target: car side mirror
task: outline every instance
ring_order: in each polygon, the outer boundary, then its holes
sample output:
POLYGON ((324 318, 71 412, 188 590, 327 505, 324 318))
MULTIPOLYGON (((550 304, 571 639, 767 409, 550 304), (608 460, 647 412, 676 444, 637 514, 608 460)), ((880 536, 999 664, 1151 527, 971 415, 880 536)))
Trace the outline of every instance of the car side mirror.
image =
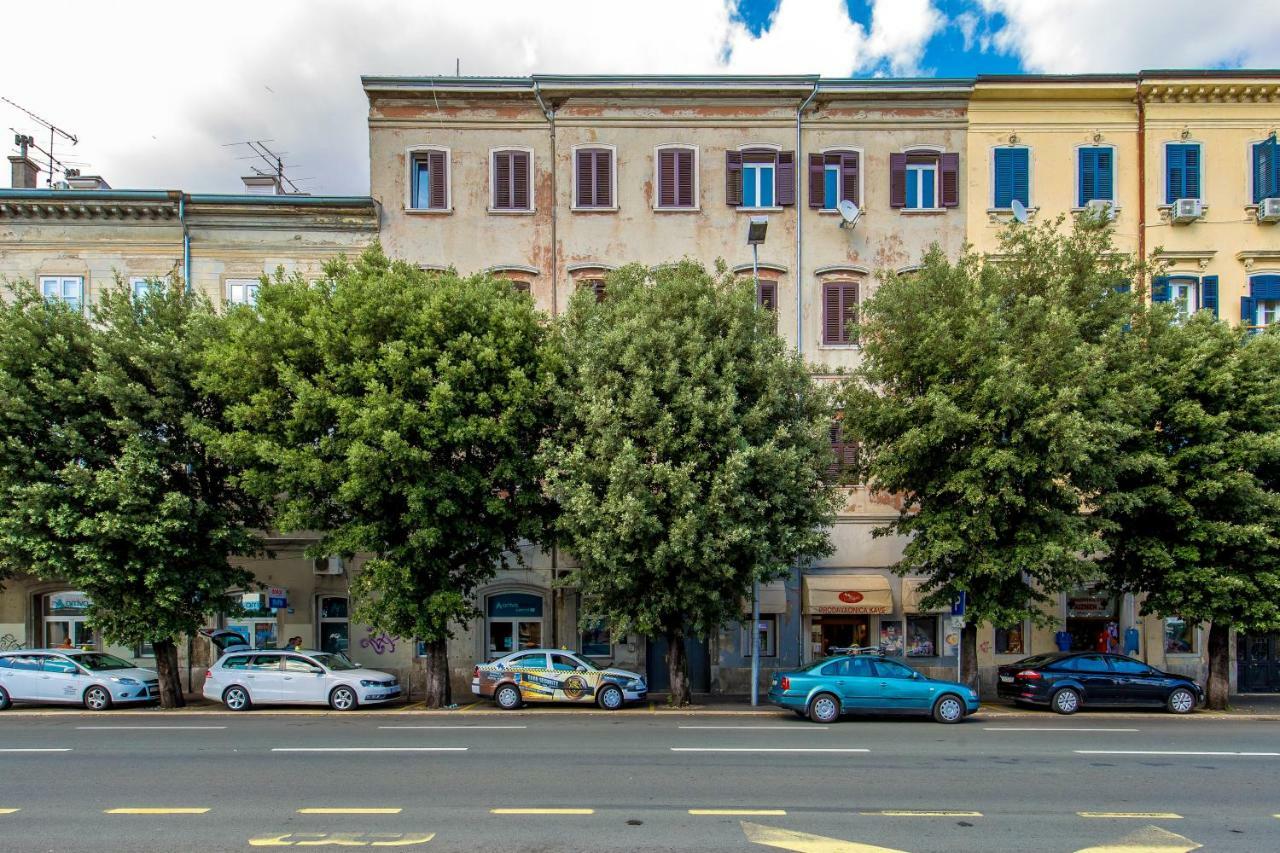
POLYGON ((910 676, 911 680, 917 680, 920 678, 920 674, 917 672, 912 672, 910 676))

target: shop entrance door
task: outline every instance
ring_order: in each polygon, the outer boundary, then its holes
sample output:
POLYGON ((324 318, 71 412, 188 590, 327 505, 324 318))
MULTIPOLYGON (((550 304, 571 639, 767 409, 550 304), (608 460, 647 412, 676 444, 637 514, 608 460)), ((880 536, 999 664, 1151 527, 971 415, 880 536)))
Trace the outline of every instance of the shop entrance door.
POLYGON ((866 647, 870 644, 870 617, 865 615, 821 615, 813 617, 811 632, 811 651, 814 659, 819 659, 833 655, 832 648, 866 647))
POLYGON ((78 648, 84 646, 94 646, 94 630, 87 624, 84 614, 89 606, 89 598, 81 592, 66 591, 43 595, 42 610, 44 647, 49 648, 78 648))
POLYGON ((1238 688, 1240 692, 1280 692, 1280 634, 1246 634, 1239 637, 1237 650, 1238 688))

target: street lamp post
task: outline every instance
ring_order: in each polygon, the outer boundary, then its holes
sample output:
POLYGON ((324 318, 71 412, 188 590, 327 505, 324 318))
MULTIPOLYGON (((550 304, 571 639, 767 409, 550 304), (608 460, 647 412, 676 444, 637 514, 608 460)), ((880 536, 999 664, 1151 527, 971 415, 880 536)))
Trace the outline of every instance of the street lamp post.
MULTIPOLYGON (((759 674, 760 670, 759 649, 759 611, 760 583, 756 578, 753 582, 752 601, 751 650, 751 703, 753 707, 759 705, 759 674)), ((765 241, 768 220, 767 216, 751 217, 748 230, 747 241, 751 247, 753 255, 753 280, 757 299, 759 294, 758 255, 758 246, 765 241)))

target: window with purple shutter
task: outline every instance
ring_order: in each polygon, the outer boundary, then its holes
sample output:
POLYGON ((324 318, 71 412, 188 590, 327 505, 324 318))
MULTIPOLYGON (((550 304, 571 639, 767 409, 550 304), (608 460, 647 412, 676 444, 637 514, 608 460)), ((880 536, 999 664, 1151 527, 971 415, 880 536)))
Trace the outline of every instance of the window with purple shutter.
POLYGON ((611 208, 615 206, 613 198, 613 149, 597 148, 581 148, 575 150, 575 191, 574 208, 611 208))
POLYGON ((829 440, 834 459, 827 469, 826 474, 826 482, 839 482, 844 478, 845 472, 856 464, 859 446, 857 442, 845 440, 842 427, 842 419, 838 417, 833 421, 829 430, 829 440))
POLYGON ((589 290, 594 293, 596 302, 604 302, 606 295, 606 284, 604 278, 587 278, 579 280, 578 285, 579 289, 585 290, 589 290))
POLYGON ((412 154, 410 166, 410 209, 423 210, 445 210, 449 209, 448 168, 448 152, 444 150, 430 150, 412 154))
POLYGON ((853 342, 849 327, 857 320, 858 286, 857 282, 824 282, 823 287, 823 344, 828 345, 845 345, 853 342))
POLYGON ((771 312, 777 311, 777 285, 776 281, 768 280, 762 280, 758 282, 756 291, 757 305, 771 312))
POLYGON ((914 150, 890 155, 890 204, 891 208, 923 209, 928 210, 957 207, 959 202, 959 153, 941 153, 931 150, 914 150))
POLYGON ((658 149, 657 156, 657 184, 658 190, 657 207, 663 209, 691 209, 696 207, 696 158, 694 149, 682 147, 667 147, 658 149))
POLYGON ((809 155, 809 207, 817 209, 836 210, 840 201, 845 200, 860 205, 859 190, 859 153, 854 151, 836 151, 809 155))
POLYGON ((526 211, 531 209, 530 174, 530 152, 518 150, 494 151, 491 177, 493 193, 492 204, 494 210, 507 211, 526 211))
POLYGON ((796 168, 794 151, 779 151, 769 148, 749 148, 726 152, 726 203, 731 206, 751 208, 768 208, 794 205, 796 196, 796 168))

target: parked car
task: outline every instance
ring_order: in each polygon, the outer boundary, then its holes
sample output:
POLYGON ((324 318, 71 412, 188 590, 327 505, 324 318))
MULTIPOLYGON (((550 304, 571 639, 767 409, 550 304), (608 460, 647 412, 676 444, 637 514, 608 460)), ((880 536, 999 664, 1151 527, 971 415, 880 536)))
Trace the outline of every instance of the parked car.
POLYGON ((253 649, 240 633, 225 628, 220 629, 202 629, 198 632, 210 641, 217 651, 219 658, 233 651, 245 651, 253 649))
POLYGON ((106 710, 114 705, 153 701, 159 699, 158 676, 154 670, 139 667, 116 656, 95 651, 68 649, 34 649, 0 653, 0 710, 6 709, 14 702, 57 703, 82 704, 90 710, 106 710))
POLYGON ((998 668, 998 695, 1019 704, 1046 705, 1061 714, 1073 714, 1082 707, 1163 707, 1175 714, 1192 713, 1204 700, 1204 690, 1193 678, 1164 672, 1127 656, 1091 652, 1063 653, 1059 652, 1032 656, 998 668))
POLYGON ((206 672, 203 694, 206 699, 221 702, 233 711, 244 711, 256 704, 303 704, 326 705, 338 711, 353 710, 360 706, 385 703, 400 698, 402 690, 397 678, 389 673, 365 668, 338 654, 311 650, 252 650, 229 652, 218 659, 206 672))
POLYGON ((601 669, 586 659, 562 650, 548 649, 530 649, 510 654, 493 661, 476 664, 473 671, 472 691, 475 695, 493 699, 498 706, 507 710, 517 709, 525 702, 570 702, 582 704, 595 704, 606 710, 617 710, 627 702, 644 700, 648 691, 644 677, 638 673, 612 668, 601 669))
POLYGON ((978 710, 979 700, 977 692, 961 683, 933 679, 900 662, 876 655, 858 654, 827 658, 803 669, 773 675, 768 695, 771 703, 818 723, 833 723, 843 714, 907 714, 930 715, 939 723, 957 723, 978 710))

